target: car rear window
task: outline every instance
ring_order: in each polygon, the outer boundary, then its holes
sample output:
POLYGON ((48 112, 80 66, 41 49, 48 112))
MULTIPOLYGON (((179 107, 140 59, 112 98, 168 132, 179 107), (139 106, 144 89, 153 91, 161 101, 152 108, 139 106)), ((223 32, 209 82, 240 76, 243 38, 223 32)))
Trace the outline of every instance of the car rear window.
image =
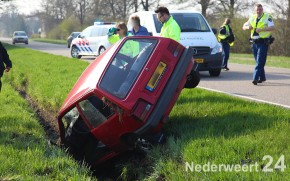
MULTIPOLYGON (((200 14, 196 13, 171 13, 171 14, 180 27, 181 28, 181 32, 210 32, 210 29, 203 17, 200 14)), ((153 16, 156 29, 156 33, 160 33, 162 26, 162 24, 158 21, 157 16, 155 13, 153 16)))
POLYGON ((104 75, 100 84, 100 87, 115 96, 122 99, 126 96, 135 82, 138 76, 142 70, 158 41, 154 39, 128 39, 121 48, 112 60, 104 75))

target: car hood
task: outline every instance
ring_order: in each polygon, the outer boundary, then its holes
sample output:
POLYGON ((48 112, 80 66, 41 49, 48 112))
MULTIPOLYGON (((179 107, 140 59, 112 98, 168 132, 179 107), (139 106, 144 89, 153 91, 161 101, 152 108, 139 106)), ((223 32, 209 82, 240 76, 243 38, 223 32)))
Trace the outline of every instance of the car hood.
POLYGON ((189 32, 183 32, 182 34, 181 32, 180 42, 182 45, 187 46, 210 46, 210 48, 212 48, 218 43, 216 38, 214 34, 211 32, 193 32, 195 33, 189 32), (217 41, 212 41, 215 40, 217 41))

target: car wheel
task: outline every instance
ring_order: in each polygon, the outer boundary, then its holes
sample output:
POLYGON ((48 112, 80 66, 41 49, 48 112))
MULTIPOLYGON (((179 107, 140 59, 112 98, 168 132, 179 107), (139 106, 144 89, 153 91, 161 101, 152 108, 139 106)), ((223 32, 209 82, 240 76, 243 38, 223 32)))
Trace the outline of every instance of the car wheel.
POLYGON ((199 72, 192 70, 187 76, 186 84, 185 84, 184 88, 194 88, 198 85, 200 81, 200 77, 199 72))
POLYGON ((27 44, 28 44, 28 40, 27 42, 24 43, 27 44))
POLYGON ((73 58, 77 58, 80 59, 81 57, 81 55, 79 55, 79 49, 75 46, 74 45, 71 49, 71 55, 73 58))
POLYGON ((213 70, 209 70, 209 72, 210 76, 214 77, 218 77, 220 75, 221 71, 221 69, 215 69, 213 70))
POLYGON ((13 40, 12 44, 15 45, 15 42, 13 40))
POLYGON ((100 55, 107 50, 103 47, 100 47, 99 50, 98 54, 100 55))

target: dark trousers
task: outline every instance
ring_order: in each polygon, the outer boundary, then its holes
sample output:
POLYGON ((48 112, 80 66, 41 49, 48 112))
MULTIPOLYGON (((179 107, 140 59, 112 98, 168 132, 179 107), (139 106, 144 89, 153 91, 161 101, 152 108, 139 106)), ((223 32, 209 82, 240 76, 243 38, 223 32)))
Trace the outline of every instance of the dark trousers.
POLYGON ((267 45, 264 43, 256 43, 252 44, 252 52, 253 52, 256 63, 256 64, 253 75, 253 80, 257 81, 260 80, 265 81, 266 79, 264 67, 266 63, 267 54, 269 45, 267 45))
POLYGON ((2 85, 1 76, 0 79, 0 93, 1 91, 2 85))
POLYGON ((228 62, 230 51, 230 47, 229 43, 225 42, 227 43, 222 43, 222 45, 224 53, 223 63, 223 67, 227 67, 228 66, 228 62))

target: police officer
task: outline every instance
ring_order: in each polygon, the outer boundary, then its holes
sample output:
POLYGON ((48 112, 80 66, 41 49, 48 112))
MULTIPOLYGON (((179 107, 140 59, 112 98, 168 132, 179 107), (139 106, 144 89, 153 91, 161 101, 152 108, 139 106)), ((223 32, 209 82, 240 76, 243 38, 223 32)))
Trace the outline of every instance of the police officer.
POLYGON ((256 4, 255 7, 256 14, 255 14, 251 17, 249 19, 243 26, 243 30, 251 30, 251 34, 252 50, 256 63, 255 69, 254 71, 252 84, 257 85, 257 83, 261 83, 265 81, 266 81, 266 79, 264 67, 266 63, 267 54, 268 50, 269 44, 272 41, 271 32, 275 29, 273 20, 271 15, 263 12, 263 8, 261 4, 256 4))
POLYGON ((0 92, 1 90, 2 85, 1 78, 3 75, 4 69, 7 72, 9 72, 12 67, 12 63, 10 59, 9 60, 9 56, 5 48, 0 41, 0 92))
POLYGON ((157 17, 158 19, 163 25, 161 29, 160 36, 163 37, 170 38, 178 42, 180 41, 180 36, 181 30, 179 26, 172 16, 169 14, 169 10, 165 7, 158 7, 158 9, 154 12, 157 13, 157 17))
POLYGON ((233 46, 234 42, 234 35, 230 26, 231 20, 228 18, 226 18, 223 24, 220 29, 220 31, 218 35, 218 39, 222 44, 224 52, 223 66, 226 71, 230 70, 229 69, 228 66, 228 62, 230 51, 230 46, 233 46))

